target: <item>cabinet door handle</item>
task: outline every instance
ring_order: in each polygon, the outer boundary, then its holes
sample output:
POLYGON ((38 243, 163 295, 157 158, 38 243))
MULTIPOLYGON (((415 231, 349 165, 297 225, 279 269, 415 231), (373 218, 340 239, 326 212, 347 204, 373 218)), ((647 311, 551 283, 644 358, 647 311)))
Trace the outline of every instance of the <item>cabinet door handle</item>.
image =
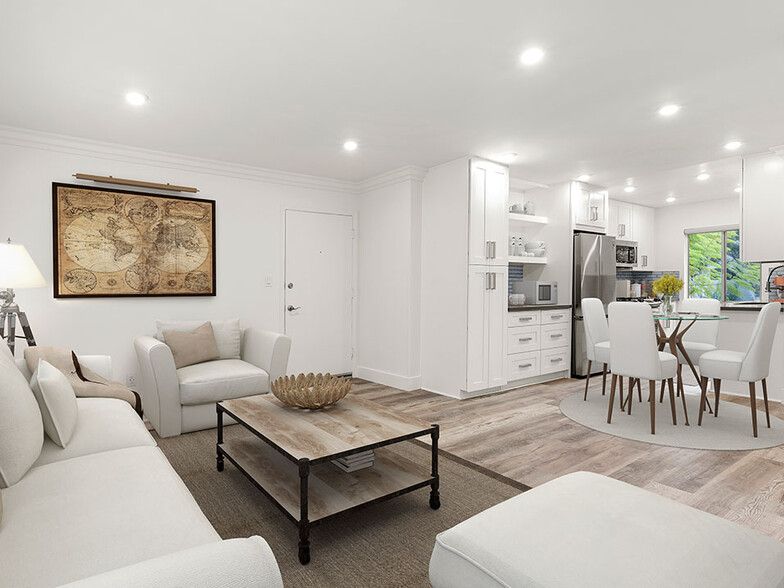
POLYGON ((619 232, 620 236, 625 236, 626 233, 624 224, 620 224, 619 227, 619 232))
POLYGON ((519 364, 518 367, 520 369, 524 369, 532 367, 533 364, 529 363, 525 364, 519 364))
POLYGON ((487 290, 491 290, 492 288, 491 276, 492 274, 488 272, 489 273, 485 273, 485 289, 487 290))
POLYGON ((491 251, 490 258, 495 260, 496 256, 496 241, 490 241, 490 253, 491 251))
POLYGON ((550 359, 550 362, 553 363, 557 363, 563 361, 563 358, 553 358, 555 359, 550 359))
POLYGON ((648 256, 646 255, 642 255, 642 265, 643 267, 647 267, 648 263, 648 256))
POLYGON ((486 241, 486 259, 492 259, 491 252, 491 241, 486 241))
POLYGON ((528 341, 532 341, 533 339, 532 337, 528 337, 526 338, 520 338, 517 340, 521 343, 528 342, 528 341))
POLYGON ((492 273, 492 289, 495 290, 497 289, 497 275, 496 273, 492 273))

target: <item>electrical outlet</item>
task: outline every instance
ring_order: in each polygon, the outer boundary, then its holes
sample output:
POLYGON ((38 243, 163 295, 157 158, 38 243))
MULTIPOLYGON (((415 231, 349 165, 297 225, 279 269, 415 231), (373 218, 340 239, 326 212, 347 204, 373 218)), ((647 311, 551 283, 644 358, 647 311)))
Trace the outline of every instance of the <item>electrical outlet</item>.
POLYGON ((135 387, 136 383, 136 376, 133 374, 128 374, 126 378, 126 383, 127 387, 131 388, 135 387))

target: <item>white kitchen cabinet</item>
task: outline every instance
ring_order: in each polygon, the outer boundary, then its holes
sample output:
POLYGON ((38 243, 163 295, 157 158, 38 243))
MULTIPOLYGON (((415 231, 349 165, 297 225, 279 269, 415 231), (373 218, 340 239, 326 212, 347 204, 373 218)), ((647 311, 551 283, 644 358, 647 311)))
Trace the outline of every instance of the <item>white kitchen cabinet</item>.
POLYGON ((468 273, 468 305, 466 375, 465 392, 471 392, 506 385, 506 328, 508 273, 505 267, 483 266, 470 266, 468 273))
POLYGON ((609 204, 607 191, 582 182, 573 181, 570 188, 573 223, 573 228, 577 230, 585 230, 600 233, 606 233, 608 224, 609 204))
POLYGON ((561 377, 568 377, 571 354, 571 315, 570 308, 535 311, 509 311, 507 319, 508 345, 507 377, 510 384, 518 386, 555 379, 561 377))
POLYGON ((654 209, 649 207, 644 206, 634 205, 633 210, 633 223, 635 239, 638 243, 638 266, 634 269, 645 271, 655 271, 656 267, 654 255, 655 250, 654 209))
POLYGON ((469 264, 498 265, 506 265, 508 260, 509 222, 508 217, 509 187, 509 175, 507 167, 487 161, 474 159, 470 164, 469 249, 469 264))
POLYGON ((777 148, 775 153, 771 152, 750 156, 743 158, 742 190, 741 194, 740 251, 742 262, 772 262, 784 259, 784 233, 781 229, 781 220, 784 216, 784 148, 777 148))
POLYGON ((628 203, 610 200, 608 208, 608 219, 607 234, 621 240, 633 241, 637 239, 635 235, 634 212, 633 213, 634 205, 628 203))
POLYGON ((507 342, 508 268, 506 259, 508 252, 508 169, 500 165, 475 159, 465 158, 429 169, 422 186, 421 214, 422 224, 421 253, 421 318, 420 351, 421 387, 426 390, 458 398, 465 398, 499 390, 506 386, 508 365, 507 342), (488 241, 496 243, 494 256, 488 241))

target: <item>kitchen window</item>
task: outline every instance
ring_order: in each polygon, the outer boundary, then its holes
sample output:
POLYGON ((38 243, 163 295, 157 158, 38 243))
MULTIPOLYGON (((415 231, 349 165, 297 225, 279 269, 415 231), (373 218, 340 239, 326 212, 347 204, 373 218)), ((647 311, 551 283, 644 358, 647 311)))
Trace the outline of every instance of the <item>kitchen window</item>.
POLYGON ((757 263, 745 263, 740 261, 740 238, 738 228, 704 231, 687 231, 688 253, 688 296, 694 298, 713 298, 723 301, 760 301, 761 265, 757 263))

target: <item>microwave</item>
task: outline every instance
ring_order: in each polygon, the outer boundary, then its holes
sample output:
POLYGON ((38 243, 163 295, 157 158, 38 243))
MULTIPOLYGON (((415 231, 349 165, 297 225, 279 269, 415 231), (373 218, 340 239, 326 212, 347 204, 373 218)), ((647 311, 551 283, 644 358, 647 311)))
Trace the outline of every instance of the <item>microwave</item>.
POLYGON ((615 244, 616 262, 616 268, 634 268, 638 267, 638 243, 633 241, 628 241, 616 240, 615 244))
POLYGON ((522 292, 526 298, 526 304, 557 304, 558 298, 558 289, 557 282, 529 281, 522 281, 522 292))

